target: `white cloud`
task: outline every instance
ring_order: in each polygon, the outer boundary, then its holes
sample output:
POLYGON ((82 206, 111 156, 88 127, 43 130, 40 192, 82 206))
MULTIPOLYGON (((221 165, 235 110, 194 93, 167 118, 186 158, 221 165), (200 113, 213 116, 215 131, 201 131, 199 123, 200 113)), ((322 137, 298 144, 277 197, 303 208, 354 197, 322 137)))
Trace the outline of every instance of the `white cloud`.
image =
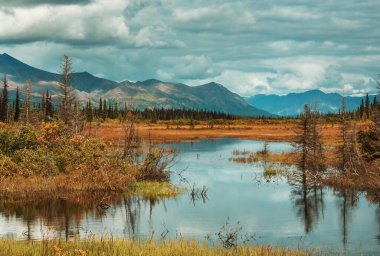
POLYGON ((15 0, 0 7, 0 45, 2 50, 34 66, 54 72, 58 71, 62 56, 65 52, 73 57, 75 71, 87 71, 115 80, 143 80, 154 77, 163 80, 188 83, 192 85, 213 81, 224 84, 230 89, 246 96, 258 93, 283 93, 321 87, 330 91, 342 91, 344 86, 354 93, 374 90, 374 80, 380 72, 378 65, 380 58, 380 35, 378 14, 380 10, 380 1, 365 1, 359 5, 353 0, 346 0, 343 8, 333 1, 321 2, 288 0, 283 2, 262 0, 255 1, 237 0, 188 1, 166 0, 83 0, 77 4, 72 0, 65 0, 63 4, 50 4, 45 0, 15 0))
POLYGON ((274 7, 268 10, 262 11, 263 12, 258 12, 260 16, 278 18, 286 19, 303 20, 315 20, 321 18, 321 15, 312 12, 302 7, 296 7, 281 6, 277 7, 274 7))

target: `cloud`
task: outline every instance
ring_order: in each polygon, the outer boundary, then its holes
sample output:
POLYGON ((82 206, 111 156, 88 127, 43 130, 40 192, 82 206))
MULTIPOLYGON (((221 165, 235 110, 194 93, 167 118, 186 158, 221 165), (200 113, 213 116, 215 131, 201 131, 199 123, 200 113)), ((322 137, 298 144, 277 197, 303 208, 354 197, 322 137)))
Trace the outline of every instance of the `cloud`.
POLYGON ((157 72, 158 78, 163 79, 202 79, 210 77, 214 77, 220 73, 219 68, 215 67, 211 58, 207 56, 203 55, 196 56, 194 55, 185 55, 187 56, 178 57, 164 58, 165 68, 160 68, 157 72))
POLYGON ((81 5, 90 3, 93 0, 10 0, 12 1, 6 0, 0 0, 0 5, 3 6, 26 6, 45 5, 73 5, 73 4, 77 5, 81 5))
POLYGON ((380 21, 378 17, 380 2, 367 0, 359 2, 348 0, 343 4, 332 1, 308 1, 286 0, 281 2, 273 0, 212 0, 208 1, 162 0, 104 0, 62 1, 26 0, 0 1, 0 46, 2 50, 34 66, 56 72, 63 54, 66 53, 73 57, 75 71, 86 71, 115 80, 143 80, 154 77, 164 80, 188 83, 192 85, 213 81, 224 84, 230 89, 246 96, 258 93, 284 93, 319 88, 328 91, 375 92, 375 80, 380 72, 378 65, 380 61, 380 21))

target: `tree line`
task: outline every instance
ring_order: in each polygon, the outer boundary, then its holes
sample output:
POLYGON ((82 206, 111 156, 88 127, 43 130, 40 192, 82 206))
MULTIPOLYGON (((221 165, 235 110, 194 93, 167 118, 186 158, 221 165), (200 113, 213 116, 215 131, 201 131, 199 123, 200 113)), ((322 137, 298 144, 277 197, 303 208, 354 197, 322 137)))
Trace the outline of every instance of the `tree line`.
POLYGON ((128 113, 132 113, 135 118, 152 122, 183 119, 196 120, 211 120, 215 119, 232 120, 247 118, 241 116, 215 111, 199 109, 181 109, 159 108, 148 108, 141 110, 128 105, 127 101, 122 106, 113 100, 108 100, 101 97, 96 105, 90 98, 84 105, 76 98, 72 81, 72 60, 65 54, 61 67, 59 87, 59 94, 52 95, 48 90, 39 96, 35 96, 31 90, 31 81, 26 81, 22 90, 17 86, 15 99, 11 103, 9 95, 9 83, 6 73, 3 77, 3 89, 0 95, 0 121, 6 123, 19 122, 30 123, 34 123, 42 121, 47 122, 55 120, 61 120, 67 125, 74 127, 73 129, 79 129, 80 123, 86 121, 91 122, 95 120, 118 119, 122 119, 126 117, 128 113))

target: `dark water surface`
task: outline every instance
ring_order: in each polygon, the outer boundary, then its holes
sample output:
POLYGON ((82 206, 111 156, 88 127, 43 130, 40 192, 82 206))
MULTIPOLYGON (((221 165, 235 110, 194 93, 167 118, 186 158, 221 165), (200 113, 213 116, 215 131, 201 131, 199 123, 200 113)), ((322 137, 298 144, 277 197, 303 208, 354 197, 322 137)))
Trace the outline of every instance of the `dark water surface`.
MULTIPOLYGON (((188 192, 173 199, 148 200, 136 197, 127 197, 122 195, 103 197, 111 207, 103 210, 96 202, 82 202, 87 198, 79 198, 69 201, 64 198, 36 200, 20 205, 0 199, 0 237, 10 236, 22 239, 40 239, 45 236, 57 236, 68 237, 76 235, 85 236, 94 235, 147 238, 152 237, 189 237, 201 239, 208 235, 213 241, 218 241, 215 233, 219 232, 228 219, 229 227, 233 229, 241 227, 241 241, 248 238, 252 243, 269 244, 281 246, 308 247, 351 253, 380 254, 380 216, 379 199, 374 195, 347 190, 335 190, 327 188, 318 188, 302 184, 289 185, 285 179, 266 180, 262 179, 263 167, 258 165, 238 164, 228 160, 233 149, 256 151, 263 147, 263 142, 232 139, 225 139, 214 141, 206 140, 198 142, 167 145, 178 149, 179 153, 173 168, 172 182, 179 183, 180 178, 175 172, 186 169, 181 175, 198 188, 204 186, 208 188, 207 197, 199 196, 193 199, 188 192)), ((270 143, 270 151, 275 152, 287 151, 292 147, 287 143, 270 143)))

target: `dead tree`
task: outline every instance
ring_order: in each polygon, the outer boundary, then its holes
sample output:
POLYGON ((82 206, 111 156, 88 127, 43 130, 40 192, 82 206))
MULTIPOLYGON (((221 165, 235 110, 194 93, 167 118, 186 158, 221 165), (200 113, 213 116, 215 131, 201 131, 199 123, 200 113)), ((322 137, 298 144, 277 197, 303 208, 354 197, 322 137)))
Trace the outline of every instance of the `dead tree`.
POLYGON ((64 55, 63 62, 61 68, 61 81, 59 84, 59 86, 61 93, 60 115, 61 118, 65 124, 69 126, 69 128, 73 128, 73 124, 74 106, 75 100, 74 89, 71 84, 72 80, 72 62, 68 55, 64 55))
POLYGON ((340 145, 338 148, 340 156, 340 170, 344 173, 358 174, 359 171, 364 172, 366 169, 361 158, 361 154, 359 145, 357 139, 357 133, 356 124, 352 125, 351 119, 349 117, 346 111, 346 102, 344 97, 342 100, 342 104, 340 116, 340 124, 341 128, 340 141, 340 145))
POLYGON ((24 115, 25 123, 28 124, 29 124, 30 120, 30 109, 31 111, 30 103, 30 99, 31 91, 30 82, 28 79, 25 84, 25 91, 24 108, 24 115))

